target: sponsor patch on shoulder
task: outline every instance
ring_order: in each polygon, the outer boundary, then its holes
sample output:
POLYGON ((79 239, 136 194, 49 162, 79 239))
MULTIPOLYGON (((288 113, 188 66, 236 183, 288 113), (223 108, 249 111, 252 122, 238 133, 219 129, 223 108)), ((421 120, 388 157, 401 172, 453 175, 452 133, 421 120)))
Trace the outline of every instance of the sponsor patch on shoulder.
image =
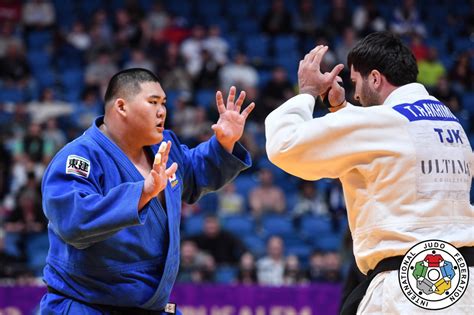
POLYGON ((88 178, 90 171, 90 161, 82 157, 75 155, 69 155, 67 159, 66 168, 66 174, 75 174, 75 175, 83 177, 88 178))

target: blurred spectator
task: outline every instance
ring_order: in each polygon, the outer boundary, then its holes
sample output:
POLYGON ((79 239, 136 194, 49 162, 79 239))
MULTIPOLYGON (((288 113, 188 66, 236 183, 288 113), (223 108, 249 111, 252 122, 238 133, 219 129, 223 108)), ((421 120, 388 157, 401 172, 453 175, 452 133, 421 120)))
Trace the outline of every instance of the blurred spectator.
POLYGON ((28 127, 28 131, 25 135, 17 144, 15 150, 15 155, 18 156, 24 155, 28 157, 32 162, 37 163, 44 163, 48 162, 53 155, 53 145, 47 141, 45 139, 39 123, 32 122, 28 127))
POLYGON ((204 41, 206 34, 205 28, 201 25, 195 25, 192 29, 191 37, 188 38, 182 42, 181 47, 181 53, 184 58, 186 69, 192 78, 196 77, 200 71, 202 67, 202 55, 201 53, 204 45, 204 41))
POLYGON ((2 266, 0 269, 0 278, 11 278, 30 277, 33 275, 28 269, 25 263, 21 261, 21 259, 17 257, 11 255, 5 252, 5 241, 4 232, 0 227, 0 266, 2 266))
POLYGON ((299 285, 307 283, 307 279, 306 279, 304 271, 301 268, 298 257, 294 255, 289 255, 291 256, 287 256, 285 264, 284 275, 284 284, 287 285, 299 285))
POLYGON ((32 30, 39 30, 47 28, 53 26, 56 21, 55 9, 53 3, 48 0, 30 0, 23 5, 22 16, 22 20, 23 24, 27 29, 32 30))
POLYGON ((0 79, 4 81, 8 84, 13 84, 17 85, 22 86, 26 85, 28 80, 31 78, 31 72, 30 67, 26 58, 21 44, 17 41, 13 41, 8 43, 5 54, 0 60, 0 79))
POLYGON ((215 265, 212 257, 199 251, 194 241, 188 240, 183 240, 181 246, 181 258, 178 275, 176 281, 179 282, 189 282, 198 283, 212 281, 215 269, 215 265))
POLYGON ((99 100, 97 89, 93 88, 88 88, 83 91, 80 102, 74 106, 74 111, 70 118, 74 126, 82 130, 89 128, 96 117, 103 114, 103 105, 100 99, 99 100))
POLYGON ((234 56, 234 61, 225 65, 219 70, 220 86, 221 90, 228 90, 231 86, 235 86, 239 90, 245 90, 247 93, 247 99, 255 99, 251 96, 256 94, 256 91, 251 91, 256 89, 258 82, 258 74, 255 68, 247 63, 247 58, 245 54, 239 52, 234 56))
POLYGON ((450 71, 449 78, 455 90, 459 92, 472 91, 474 90, 474 68, 470 59, 470 52, 466 52, 459 55, 456 60, 450 71))
POLYGON ((170 104, 173 109, 173 114, 171 118, 171 122, 173 127, 174 132, 178 135, 181 141, 184 137, 183 132, 184 127, 189 126, 187 125, 193 124, 195 118, 196 108, 188 103, 191 97, 188 92, 181 92, 175 100, 174 104, 170 104))
POLYGON ((347 6, 346 0, 331 0, 331 5, 329 11, 328 17, 325 23, 325 34, 327 38, 333 38, 343 33, 344 29, 351 27, 351 14, 347 6))
POLYGON ((438 58, 438 53, 435 47, 430 47, 428 54, 426 59, 417 62, 418 66, 418 74, 417 81, 423 84, 429 89, 434 88, 438 81, 440 77, 446 73, 446 70, 444 66, 438 58))
POLYGON ((288 78, 286 69, 280 66, 278 66, 272 69, 272 76, 270 80, 266 83, 262 90, 261 94, 261 99, 258 106, 254 110, 252 119, 258 122, 263 123, 267 115, 287 100, 295 95, 294 89, 292 84, 288 78))
POLYGON ((386 30, 386 23, 380 12, 377 7, 375 0, 363 0, 361 5, 357 6, 352 16, 352 24, 356 31, 359 37, 364 37, 369 34, 374 32, 386 30))
POLYGON ((146 18, 151 28, 152 32, 159 31, 163 30, 165 28, 169 21, 169 16, 166 10, 161 2, 153 2, 151 9, 146 18))
POLYGON ((88 53, 91 60, 97 56, 99 52, 104 50, 113 48, 114 40, 113 31, 112 27, 109 22, 109 19, 107 11, 103 9, 98 9, 93 15, 91 24, 89 32, 90 37, 93 44, 91 48, 92 48, 92 52, 88 53))
POLYGON ((470 131, 470 116, 469 111, 463 109, 459 95, 452 86, 445 75, 439 78, 436 86, 433 90, 432 95, 436 97, 440 101, 448 107, 454 115, 458 118, 460 123, 466 131, 470 131))
POLYGON ((424 42, 424 40, 422 36, 416 33, 411 36, 410 48, 412 51, 417 61, 417 62, 421 62, 423 60, 427 59, 429 54, 429 48, 424 42))
POLYGON ((249 196, 249 200, 251 211, 253 216, 258 218, 259 217, 266 213, 284 213, 286 204, 285 195, 282 189, 277 186, 273 183, 273 174, 269 169, 263 168, 259 172, 259 184, 250 191, 249 196))
POLYGON ((311 215, 320 216, 328 215, 328 207, 323 197, 319 194, 317 190, 314 182, 301 180, 299 184, 298 195, 294 206, 291 214, 298 224, 303 216, 307 215, 311 215))
POLYGON ((262 27, 263 32, 273 36, 280 35, 288 33, 292 31, 292 17, 290 13, 287 9, 283 0, 272 0, 271 7, 264 16, 262 20, 262 27))
POLYGON ((324 282, 339 283, 342 281, 341 266, 341 262, 339 254, 336 252, 328 252, 324 253, 322 252, 316 251, 311 254, 310 259, 309 273, 308 275, 311 282, 324 282))
POLYGON ((236 265, 239 261, 240 256, 245 252, 245 248, 239 239, 230 233, 222 230, 219 221, 217 217, 213 215, 208 215, 205 220, 203 229, 203 233, 192 238, 195 242, 199 249, 211 255, 217 264, 225 264, 236 265))
POLYGON ((187 22, 185 18, 178 16, 170 16, 169 22, 166 27, 162 31, 158 31, 154 33, 154 35, 164 39, 167 42, 171 44, 180 44, 185 38, 189 36, 190 32, 186 26, 187 22))
POLYGON ((391 25, 391 30, 401 36, 410 35, 416 33, 422 36, 426 36, 426 28, 420 18, 418 10, 416 6, 416 0, 404 0, 401 6, 397 7, 394 12, 393 21, 391 25))
MULTIPOLYGON (((347 56, 349 52, 358 40, 356 32, 351 28, 346 28, 343 33, 342 40, 343 41, 338 42, 335 47, 335 52, 337 59, 337 63, 341 63, 345 65, 345 67, 347 67, 347 56)), ((346 68, 347 71, 351 70, 346 68)))
POLYGON ((21 17, 22 9, 22 1, 14 0, 0 0, 0 21, 4 22, 5 24, 9 23, 7 24, 13 23, 18 25, 20 21, 21 17))
POLYGON ((104 50, 98 53, 100 54, 96 58, 87 65, 85 69, 85 82, 89 87, 93 87, 97 88, 102 92, 101 95, 105 95, 105 90, 108 82, 113 75, 119 71, 119 70, 114 61, 110 52, 104 50))
POLYGON ((267 255, 257 261, 257 276, 259 285, 276 286, 280 286, 284 284, 284 274, 285 266, 284 247, 283 240, 277 236, 271 236, 267 243, 267 255))
POLYGON ((346 209, 344 196, 343 192, 342 185, 339 179, 335 179, 331 181, 327 190, 327 199, 326 197, 330 217, 332 218, 333 228, 335 232, 339 231, 340 227, 341 218, 346 215, 347 211, 346 209))
MULTIPOLYGON (((211 131, 211 127, 212 123, 208 120, 206 110, 203 106, 196 106, 193 111, 194 113, 191 123, 183 126, 182 125, 179 131, 181 136, 182 143, 189 145, 187 146, 193 147, 198 144, 199 139, 200 135, 207 131, 211 131)), ((179 115, 177 112, 175 116, 179 115)))
POLYGON ((73 25, 71 30, 66 36, 66 38, 67 42, 75 48, 81 51, 85 51, 89 49, 90 48, 92 43, 91 38, 89 34, 86 30, 84 24, 80 21, 76 21, 73 25))
POLYGON ((23 43, 20 37, 16 34, 15 33, 14 25, 12 22, 4 21, 0 23, 0 58, 2 58, 6 55, 7 49, 10 45, 16 45, 16 47, 22 47, 23 43))
POLYGON ((131 52, 130 57, 130 61, 126 62, 123 68, 125 69, 134 68, 143 68, 151 71, 154 72, 154 63, 150 60, 142 49, 133 49, 131 52))
POLYGON ((254 256, 249 252, 245 252, 240 259, 239 268, 237 278, 238 284, 249 285, 253 285, 258 283, 257 276, 256 265, 254 256))
POLYGON ((225 185, 222 189, 217 192, 218 196, 219 205, 218 206, 218 214, 220 217, 223 216, 239 214, 243 213, 244 209, 245 203, 244 197, 240 194, 236 192, 235 186, 233 182, 232 182, 225 185))
POLYGON ((51 150, 53 155, 57 152, 66 144, 67 140, 65 136, 63 130, 59 129, 57 121, 55 118, 51 118, 46 121, 46 125, 43 134, 44 141, 52 146, 51 150))
POLYGON ((131 11, 120 8, 115 11, 115 19, 114 32, 115 42, 120 48, 125 49, 131 47, 138 47, 142 38, 142 32, 140 26, 139 21, 131 17, 131 11))
POLYGON ((212 56, 211 52, 205 49, 201 50, 201 60, 202 62, 200 71, 196 74, 194 82, 194 86, 196 90, 201 89, 214 89, 218 86, 219 80, 219 73, 220 65, 212 56))
POLYGON ((12 163, 12 154, 7 148, 4 141, 4 136, 5 132, 2 130, 0 133, 0 191, 0 210, 2 206, 2 201, 5 196, 9 193, 10 189, 11 173, 12 163))
POLYGON ((170 43, 166 50, 165 58, 162 60, 160 60, 157 66, 158 72, 159 77, 162 78, 161 84, 164 90, 170 90, 192 92, 192 81, 190 76, 186 70, 184 60, 179 53, 179 48, 178 44, 174 43, 170 43))
POLYGON ((28 104, 28 110, 34 123, 42 123, 46 121, 51 118, 65 116, 71 114, 73 111, 73 107, 70 103, 59 100, 54 93, 53 89, 49 88, 45 88, 41 93, 41 97, 39 101, 33 101, 28 104))
POLYGON ((300 0, 298 7, 293 19, 294 29, 297 33, 301 41, 305 42, 315 38, 319 26, 312 0, 300 0))
POLYGON ((228 59, 227 53, 229 49, 229 45, 225 39, 221 35, 221 31, 219 25, 213 25, 209 27, 208 34, 203 43, 203 48, 207 50, 212 56, 215 61, 220 65, 227 63, 228 59))

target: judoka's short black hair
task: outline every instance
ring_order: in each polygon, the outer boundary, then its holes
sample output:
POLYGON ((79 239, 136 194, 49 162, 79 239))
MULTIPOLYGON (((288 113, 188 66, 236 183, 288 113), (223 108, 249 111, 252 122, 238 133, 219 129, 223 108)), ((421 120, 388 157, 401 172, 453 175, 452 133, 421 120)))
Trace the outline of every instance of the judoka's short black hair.
POLYGON ((118 97, 125 97, 138 94, 141 91, 140 84, 147 82, 159 82, 158 77, 152 72, 146 69, 140 68, 131 68, 119 72, 114 75, 110 80, 105 94, 104 100, 106 107, 109 102, 118 97))
POLYGON ((355 71, 360 72, 364 78, 373 70, 377 70, 387 78, 388 82, 395 86, 401 86, 410 83, 416 82, 418 71, 416 60, 411 50, 401 41, 399 37, 392 33, 387 31, 383 31, 370 34, 357 43, 350 51, 347 58, 347 63, 349 67, 353 66, 355 71))

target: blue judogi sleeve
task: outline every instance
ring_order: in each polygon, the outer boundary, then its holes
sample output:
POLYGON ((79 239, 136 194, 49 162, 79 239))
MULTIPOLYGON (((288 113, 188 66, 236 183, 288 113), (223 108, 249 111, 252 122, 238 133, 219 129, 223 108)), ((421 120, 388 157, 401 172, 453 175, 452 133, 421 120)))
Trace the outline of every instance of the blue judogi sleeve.
POLYGON ((82 249, 108 238, 118 231, 126 227, 143 224, 146 217, 146 208, 138 213, 138 204, 144 181, 132 182, 126 182, 110 189, 107 193, 103 194, 100 181, 103 174, 103 170, 97 160, 96 153, 85 149, 81 152, 77 146, 73 152, 82 157, 88 163, 89 176, 67 173, 67 164, 71 158, 67 149, 58 155, 47 170, 44 177, 42 187, 45 213, 53 230, 66 242, 77 248, 82 249))
MULTIPOLYGON (((178 161, 178 171, 184 179, 182 200, 188 203, 194 203, 204 194, 217 190, 235 178, 239 172, 251 166, 251 158, 249 153, 245 150, 241 144, 237 142, 234 147, 232 154, 226 151, 217 140, 214 135, 210 140, 202 143, 195 148, 191 149, 184 145, 180 146, 181 153, 182 158, 178 161)), ((172 140, 177 144, 177 139, 172 140)), ((176 137, 173 133, 172 136, 176 137)))

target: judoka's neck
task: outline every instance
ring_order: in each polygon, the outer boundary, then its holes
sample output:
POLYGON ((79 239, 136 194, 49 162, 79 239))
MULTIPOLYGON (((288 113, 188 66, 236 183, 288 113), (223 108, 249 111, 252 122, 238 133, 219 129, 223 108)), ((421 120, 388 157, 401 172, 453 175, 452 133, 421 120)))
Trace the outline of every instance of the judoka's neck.
POLYGON ((138 163, 143 159, 144 155, 144 151, 142 146, 136 146, 136 140, 132 139, 128 139, 127 135, 126 133, 122 133, 118 130, 110 130, 105 122, 99 127, 101 131, 121 149, 130 160, 133 163, 138 163))

